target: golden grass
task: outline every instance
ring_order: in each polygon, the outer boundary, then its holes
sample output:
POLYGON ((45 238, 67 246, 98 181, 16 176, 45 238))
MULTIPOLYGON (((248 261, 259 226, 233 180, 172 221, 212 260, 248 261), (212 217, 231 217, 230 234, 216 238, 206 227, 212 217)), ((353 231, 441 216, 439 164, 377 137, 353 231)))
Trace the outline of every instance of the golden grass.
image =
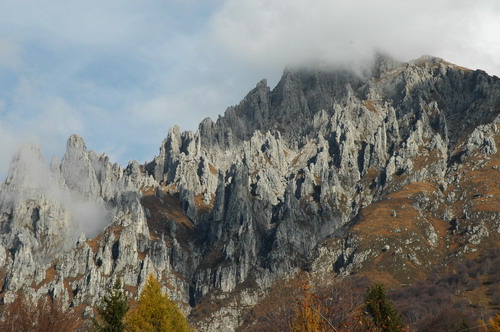
POLYGON ((362 105, 370 111, 376 113, 377 111, 374 104, 372 100, 363 100, 362 105))
POLYGON ((57 273, 54 266, 50 266, 45 272, 45 277, 43 281, 42 279, 42 282, 34 287, 35 290, 38 290, 45 285, 56 279, 57 273))
POLYGON ((99 235, 92 239, 87 240, 86 242, 89 246, 93 252, 94 254, 98 252, 100 242, 104 236, 104 233, 99 234, 99 235))
POLYGON ((209 169, 209 170, 213 175, 217 175, 218 173, 217 167, 216 169, 215 166, 210 163, 208 163, 209 169))
POLYGON ((214 195, 212 195, 211 200, 209 204, 206 204, 203 199, 203 196, 205 195, 200 194, 199 195, 195 195, 194 199, 195 201, 195 205, 197 210, 202 213, 207 213, 211 211, 212 210, 215 199, 214 195))

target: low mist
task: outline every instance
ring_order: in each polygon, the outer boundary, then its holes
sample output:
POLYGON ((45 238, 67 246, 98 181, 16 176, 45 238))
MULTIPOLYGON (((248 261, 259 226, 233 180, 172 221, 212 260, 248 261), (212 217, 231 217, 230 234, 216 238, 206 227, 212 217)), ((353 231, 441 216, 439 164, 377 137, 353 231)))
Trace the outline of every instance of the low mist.
POLYGON ((43 156, 38 146, 34 145, 25 145, 14 155, 9 173, 5 182, 0 202, 7 203, 16 203, 28 200, 37 200, 42 195, 49 201, 50 206, 61 207, 71 215, 71 224, 65 229, 60 229, 66 249, 74 246, 81 233, 85 233, 86 237, 90 238, 95 236, 99 233, 109 224, 110 220, 103 202, 96 201, 83 197, 78 191, 68 189, 59 171, 59 162, 54 159, 49 167, 45 162, 43 156))

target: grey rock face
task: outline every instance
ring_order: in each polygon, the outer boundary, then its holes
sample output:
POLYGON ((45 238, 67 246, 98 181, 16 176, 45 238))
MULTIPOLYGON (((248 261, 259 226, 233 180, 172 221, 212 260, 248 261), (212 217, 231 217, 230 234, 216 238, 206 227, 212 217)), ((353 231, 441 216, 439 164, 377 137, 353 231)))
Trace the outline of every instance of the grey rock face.
MULTIPOLYGON (((137 293, 149 273, 156 273, 200 330, 234 330, 241 322, 241 314, 256 303, 265 290, 277 280, 302 270, 329 271, 346 274, 356 271, 381 251, 391 251, 394 245, 385 243, 373 248, 362 248, 361 239, 347 231, 359 219, 364 208, 409 184, 439 180, 441 187, 453 187, 457 167, 478 155, 490 158, 498 154, 500 80, 483 72, 464 70, 437 58, 427 57, 404 64, 381 56, 365 77, 349 71, 286 70, 277 86, 272 91, 263 79, 237 106, 231 107, 215 122, 206 118, 195 132, 182 132, 174 126, 161 145, 159 155, 143 167, 132 161, 125 169, 110 163, 107 157, 87 150, 82 138, 70 136, 63 162, 45 166, 37 147, 27 147, 15 157, 9 175, 0 192, 1 262, 5 272, 4 301, 20 288, 35 290, 35 297, 47 294, 63 298, 68 305, 93 304, 105 288, 118 276, 137 293), (202 316, 204 305, 214 301, 223 304, 202 316)), ((470 243, 478 244, 497 228, 492 221, 466 227, 470 243)), ((430 222, 422 222, 425 241, 430 248, 438 248, 439 238, 430 222)), ((433 211, 432 202, 424 194, 416 202, 416 209, 433 211)), ((424 264, 415 251, 394 249, 418 265, 424 264)), ((445 209, 443 219, 454 220, 456 213, 445 209)), ((393 208, 392 219, 400 218, 405 213, 393 208)), ((454 203, 455 195, 451 190, 446 200, 454 203)))

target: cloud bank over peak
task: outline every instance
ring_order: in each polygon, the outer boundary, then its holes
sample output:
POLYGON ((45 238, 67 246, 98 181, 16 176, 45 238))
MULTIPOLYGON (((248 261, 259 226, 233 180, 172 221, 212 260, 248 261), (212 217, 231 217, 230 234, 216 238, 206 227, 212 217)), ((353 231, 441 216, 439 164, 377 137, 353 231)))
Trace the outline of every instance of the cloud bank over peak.
POLYGON ((499 2, 489 0, 484 1, 440 0, 405 1, 397 0, 365 1, 325 0, 308 1, 304 0, 259 0, 242 2, 235 0, 227 0, 211 22, 215 37, 232 54, 254 64, 272 67, 285 64, 299 65, 313 62, 354 66, 369 60, 376 51, 387 53, 401 60, 408 60, 427 54, 439 56, 453 62, 474 67, 480 63, 486 64, 484 69, 498 73, 500 62, 497 56, 500 43, 498 39, 500 8, 499 2))

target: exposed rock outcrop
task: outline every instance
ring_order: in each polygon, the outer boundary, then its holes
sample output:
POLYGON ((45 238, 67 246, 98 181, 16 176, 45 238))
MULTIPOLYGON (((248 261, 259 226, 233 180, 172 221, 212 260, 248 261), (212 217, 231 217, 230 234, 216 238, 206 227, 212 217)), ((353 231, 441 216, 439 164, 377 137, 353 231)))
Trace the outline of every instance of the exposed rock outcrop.
POLYGON ((500 197, 498 145, 500 141, 500 79, 453 65, 437 58, 425 57, 404 64, 380 55, 371 72, 364 76, 345 70, 286 70, 277 86, 271 90, 264 79, 237 106, 231 107, 215 122, 206 118, 195 132, 182 132, 174 126, 162 143, 158 157, 143 167, 132 161, 124 170, 106 157, 87 150, 81 137, 71 136, 63 160, 46 166, 39 150, 30 145, 15 155, 9 176, 0 190, 1 261, 4 274, 3 302, 11 301, 17 289, 30 289, 34 297, 49 295, 63 298, 68 305, 92 304, 115 277, 122 277, 127 289, 135 295, 150 272, 157 273, 171 296, 179 302, 199 330, 233 330, 242 323, 242 316, 274 282, 302 270, 344 274, 380 267, 402 270, 394 277, 410 281, 416 269, 424 269, 452 254, 462 255, 498 237, 500 197))

